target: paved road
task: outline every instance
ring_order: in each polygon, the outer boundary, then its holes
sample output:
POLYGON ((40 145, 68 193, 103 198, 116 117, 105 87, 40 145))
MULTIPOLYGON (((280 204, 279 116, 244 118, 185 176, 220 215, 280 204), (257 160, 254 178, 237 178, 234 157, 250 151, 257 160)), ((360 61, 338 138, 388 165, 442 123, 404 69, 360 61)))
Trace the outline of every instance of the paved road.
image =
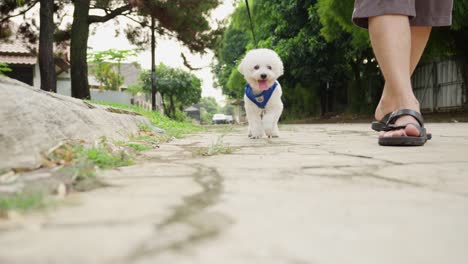
POLYGON ((468 263, 468 124, 434 124, 429 126, 435 136, 433 140, 424 148, 384 148, 377 145, 375 134, 369 131, 367 125, 326 125, 284 126, 281 139, 248 140, 243 129, 228 130, 196 135, 164 145, 158 150, 145 153, 145 162, 138 165, 102 173, 103 178, 114 186, 70 197, 67 206, 0 225, 0 263, 154 263, 201 264, 238 263, 296 264, 305 263, 413 264, 468 263), (221 139, 235 149, 233 154, 202 157, 194 155, 199 148, 208 146, 221 139))

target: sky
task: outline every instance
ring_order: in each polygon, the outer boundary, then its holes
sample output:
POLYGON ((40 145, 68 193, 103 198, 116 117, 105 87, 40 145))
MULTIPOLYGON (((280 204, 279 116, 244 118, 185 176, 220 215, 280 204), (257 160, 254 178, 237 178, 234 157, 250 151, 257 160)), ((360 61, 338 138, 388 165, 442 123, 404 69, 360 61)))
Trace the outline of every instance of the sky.
MULTIPOLYGON (((210 65, 214 58, 213 53, 210 51, 203 56, 190 53, 188 49, 182 46, 182 44, 175 40, 157 36, 156 59, 156 64, 163 63, 172 67, 181 68, 188 70, 183 64, 183 60, 180 54, 182 51, 193 68, 204 68, 200 70, 191 72, 202 80, 202 97, 210 96, 215 98, 220 104, 224 105, 226 99, 222 94, 221 89, 213 87, 213 83, 214 77, 211 71, 210 65)), ((88 45, 94 51, 101 51, 111 49, 135 49, 136 47, 130 44, 124 35, 115 36, 116 23, 111 22, 99 25, 94 31, 94 34, 89 39, 88 45)), ((221 5, 214 10, 211 15, 212 21, 226 19, 234 10, 234 6, 235 0, 224 0, 221 5)), ((151 69, 151 56, 150 49, 139 53, 138 57, 133 60, 141 64, 144 69, 151 69)), ((120 26, 124 28, 125 18, 120 18, 120 26)))

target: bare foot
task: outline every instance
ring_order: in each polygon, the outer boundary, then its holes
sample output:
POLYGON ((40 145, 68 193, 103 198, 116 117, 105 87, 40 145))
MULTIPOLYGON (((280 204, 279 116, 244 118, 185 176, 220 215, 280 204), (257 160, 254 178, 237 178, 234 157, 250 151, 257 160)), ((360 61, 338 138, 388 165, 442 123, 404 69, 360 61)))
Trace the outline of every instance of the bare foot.
POLYGON ((408 124, 405 129, 396 130, 387 132, 381 131, 379 134, 380 137, 396 137, 409 136, 416 137, 420 135, 420 133, 418 129, 415 125, 411 124, 408 123, 411 123, 418 124, 418 121, 414 118, 410 116, 401 116, 394 124, 398 126, 408 124))
MULTIPOLYGON (((404 98, 403 99, 389 96, 383 96, 375 112, 375 119, 380 120, 387 114, 400 109, 410 109, 415 111, 420 112, 419 103, 415 97, 410 99, 404 98)), ((392 137, 411 136, 416 137, 420 135, 418 128, 414 124, 418 124, 418 121, 414 117, 408 116, 402 116, 396 120, 395 125, 402 126, 408 124, 405 129, 403 129, 385 132, 384 131, 380 132, 379 137, 392 137)))

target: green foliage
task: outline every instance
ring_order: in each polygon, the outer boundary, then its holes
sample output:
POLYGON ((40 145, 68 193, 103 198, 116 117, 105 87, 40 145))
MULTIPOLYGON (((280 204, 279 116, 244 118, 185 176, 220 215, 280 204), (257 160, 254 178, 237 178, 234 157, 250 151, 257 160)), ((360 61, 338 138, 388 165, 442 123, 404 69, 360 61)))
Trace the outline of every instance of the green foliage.
POLYGON ((124 78, 121 74, 120 66, 122 61, 127 60, 132 57, 136 56, 136 52, 133 50, 122 50, 108 49, 110 50, 88 53, 88 61, 92 66, 91 71, 95 76, 97 80, 101 83, 100 89, 110 90, 117 91, 124 83, 124 78))
POLYGON ((164 129, 169 137, 173 137, 180 138, 188 134, 196 132, 201 130, 201 127, 193 125, 192 123, 186 122, 179 122, 162 115, 157 112, 151 111, 135 106, 131 106, 113 103, 104 102, 90 101, 93 103, 110 106, 120 109, 129 110, 133 111, 142 115, 149 119, 154 126, 164 129))
MULTIPOLYGON (((254 0, 251 6, 259 47, 274 49, 284 61, 285 74, 280 80, 285 91, 283 97, 285 108, 284 118, 293 119, 323 114, 329 111, 345 111, 353 113, 371 113, 378 102, 384 82, 371 48, 367 30, 355 26, 351 20, 354 0, 306 0, 298 1, 276 0, 254 0)), ((246 51, 255 47, 251 34, 245 5, 242 0, 232 16, 222 38, 218 43, 215 53, 218 62, 212 67, 218 84, 222 89, 224 94, 231 98, 242 99, 245 82, 236 68, 239 61, 246 51)), ((457 55, 464 69, 468 69, 468 52, 465 45, 468 41, 468 0, 454 1, 453 28, 436 28, 431 39, 424 59, 430 59, 457 55)), ((468 83, 468 70, 464 77, 468 83)))
POLYGON ((83 155, 87 159, 91 161, 101 169, 106 169, 119 167, 132 165, 133 161, 125 151, 120 151, 114 152, 105 146, 102 145, 88 149, 83 147, 77 149, 77 157, 83 155))
POLYGON ((104 63, 96 63, 92 68, 91 72, 95 75, 96 79, 100 82, 100 90, 107 90, 118 91, 120 87, 124 84, 124 77, 118 72, 114 70, 114 66, 112 64, 104 63))
MULTIPOLYGON (((200 101, 202 89, 201 88, 201 80, 193 74, 177 68, 172 68, 163 64, 159 64, 156 69, 156 88, 160 93, 163 98, 165 107, 165 113, 169 116, 174 118, 178 116, 183 119, 180 115, 184 108, 200 101)), ((151 93, 151 71, 143 71, 140 77, 142 87, 147 93, 151 93)))
MULTIPOLYGON (((158 23, 156 29, 160 35, 164 35, 169 34, 175 37, 187 46, 190 50, 203 53, 207 48, 211 48, 219 34, 220 30, 212 30, 208 17, 211 10, 220 4, 220 0, 173 0, 169 1, 161 0, 131 0, 131 2, 139 7, 139 13, 145 17, 143 24, 149 25, 148 17, 151 15, 155 17, 158 23)), ((126 30, 126 33, 130 40, 134 41, 142 37, 140 28, 126 30)))
POLYGON ((199 103, 202 108, 206 109, 207 112, 210 113, 214 114, 218 112, 219 112, 220 107, 214 97, 203 97, 200 101, 199 103))
MULTIPOLYGON (((285 106, 285 115, 294 118, 320 114, 324 112, 325 105, 321 103, 321 98, 326 92, 327 82, 334 89, 334 93, 341 96, 346 93, 347 85, 346 79, 351 75, 351 69, 347 63, 349 49, 344 44, 346 40, 343 36, 333 43, 328 43, 320 33, 322 28, 316 6, 316 1, 312 0, 298 1, 276 0, 269 1, 263 0, 257 0, 252 3, 252 9, 259 47, 274 49, 282 58, 285 68, 285 75, 279 80, 286 91, 283 95, 285 106)), ((245 5, 241 3, 232 16, 223 38, 219 43, 215 53, 218 63, 212 67, 224 94, 233 99, 242 99, 245 82, 243 77, 237 70, 237 64, 247 50, 255 46, 251 37, 245 5)))
POLYGON ((220 112, 220 107, 216 101, 216 99, 212 97, 203 97, 200 101, 199 103, 201 107, 201 120, 202 124, 211 124, 213 115, 220 112))
POLYGON ((23 212, 29 211, 42 208, 46 205, 44 193, 22 193, 20 194, 16 194, 12 196, 0 197, 0 216, 7 212, 11 210, 17 210, 23 212))
POLYGON ((129 142, 131 143, 127 143, 126 145, 131 148, 134 149, 134 150, 139 152, 149 150, 153 148, 150 146, 144 145, 139 143, 129 142))
POLYGON ((311 7, 310 12, 312 12, 311 8, 317 8, 317 12, 320 18, 320 21, 323 26, 320 33, 325 37, 327 41, 331 42, 338 39, 343 33, 348 33, 351 37, 351 43, 354 49, 361 50, 368 49, 370 43, 367 30, 355 26, 352 22, 352 13, 354 2, 353 0, 318 0, 316 7, 311 7))
POLYGON ((468 0, 455 0, 454 3, 453 18, 453 22, 452 29, 456 31, 458 31, 464 28, 468 27, 468 0))
POLYGON ((222 106, 221 112, 227 115, 231 115, 233 116, 235 112, 235 106, 234 106, 230 104, 226 104, 223 108, 222 106))
POLYGON ((8 67, 8 64, 4 63, 1 63, 0 61, 0 75, 4 75, 5 72, 10 72, 12 71, 11 68, 8 67))
POLYGON ((149 91, 144 89, 142 85, 138 83, 139 84, 133 84, 128 87, 125 91, 135 96, 136 95, 139 93, 144 93, 149 94, 149 91))

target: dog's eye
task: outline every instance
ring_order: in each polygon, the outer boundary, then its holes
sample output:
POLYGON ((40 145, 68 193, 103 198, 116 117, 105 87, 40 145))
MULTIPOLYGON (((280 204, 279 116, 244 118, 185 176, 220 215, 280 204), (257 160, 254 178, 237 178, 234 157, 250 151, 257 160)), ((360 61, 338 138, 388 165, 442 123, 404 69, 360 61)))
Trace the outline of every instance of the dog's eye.
POLYGON ((257 70, 261 67, 258 65, 257 65, 253 68, 256 70, 257 70))
POLYGON ((268 69, 271 70, 272 70, 272 67, 271 66, 267 66, 268 69))

